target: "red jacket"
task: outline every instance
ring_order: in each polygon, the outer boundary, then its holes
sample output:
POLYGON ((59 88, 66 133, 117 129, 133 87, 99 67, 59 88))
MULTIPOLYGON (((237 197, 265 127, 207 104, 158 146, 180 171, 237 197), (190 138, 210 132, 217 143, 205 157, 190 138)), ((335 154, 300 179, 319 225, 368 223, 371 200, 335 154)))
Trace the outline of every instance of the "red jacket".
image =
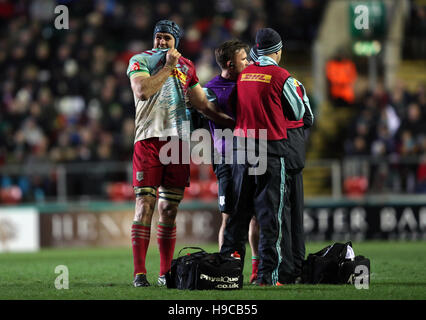
POLYGON ((280 67, 272 65, 266 66, 261 66, 257 63, 245 68, 239 76, 237 83, 237 93, 238 97, 236 107, 236 118, 235 135, 242 137, 253 138, 259 138, 259 129, 267 129, 267 140, 281 140, 287 138, 287 129, 285 125, 286 121, 284 114, 282 99, 284 83, 290 75, 288 71, 280 67), (256 129, 253 136, 247 129, 256 129))

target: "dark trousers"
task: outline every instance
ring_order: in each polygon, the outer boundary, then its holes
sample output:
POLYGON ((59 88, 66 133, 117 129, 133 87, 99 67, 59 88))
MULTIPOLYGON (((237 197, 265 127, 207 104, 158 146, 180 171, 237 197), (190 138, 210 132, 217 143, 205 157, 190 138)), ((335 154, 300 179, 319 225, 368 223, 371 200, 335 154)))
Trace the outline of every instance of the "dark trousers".
POLYGON ((249 163, 232 165, 234 206, 234 211, 228 219, 224 234, 224 242, 221 249, 222 253, 232 253, 237 250, 244 262, 248 230, 251 217, 255 214, 260 227, 259 254, 260 258, 258 272, 258 282, 265 284, 274 284, 278 281, 290 279, 294 275, 291 247, 290 218, 286 211, 285 201, 286 197, 286 187, 285 183, 286 177, 284 158, 276 156, 268 156, 266 173, 259 175, 249 175, 249 169, 255 167, 249 163))
POLYGON ((288 175, 286 176, 287 194, 285 203, 286 207, 286 212, 290 213, 288 222, 291 226, 291 245, 292 249, 291 252, 285 252, 284 260, 293 261, 294 275, 296 277, 301 275, 302 269, 302 264, 305 258, 305 249, 304 220, 303 216, 304 210, 304 202, 303 179, 302 171, 300 170, 295 172, 288 169, 288 175))

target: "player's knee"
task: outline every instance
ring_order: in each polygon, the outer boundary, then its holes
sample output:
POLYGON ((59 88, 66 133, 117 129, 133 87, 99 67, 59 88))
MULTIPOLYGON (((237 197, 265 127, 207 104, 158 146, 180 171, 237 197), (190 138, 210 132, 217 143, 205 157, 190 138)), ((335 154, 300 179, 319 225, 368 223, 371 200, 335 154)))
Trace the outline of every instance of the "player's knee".
POLYGON ((148 196, 144 195, 146 196, 141 196, 136 198, 136 203, 134 220, 137 221, 150 221, 154 212, 156 198, 155 198, 151 196, 148 196))
POLYGON ((169 223, 173 223, 175 221, 177 213, 178 205, 179 203, 174 202, 170 202, 166 200, 161 200, 160 198, 159 202, 158 209, 161 222, 169 223))

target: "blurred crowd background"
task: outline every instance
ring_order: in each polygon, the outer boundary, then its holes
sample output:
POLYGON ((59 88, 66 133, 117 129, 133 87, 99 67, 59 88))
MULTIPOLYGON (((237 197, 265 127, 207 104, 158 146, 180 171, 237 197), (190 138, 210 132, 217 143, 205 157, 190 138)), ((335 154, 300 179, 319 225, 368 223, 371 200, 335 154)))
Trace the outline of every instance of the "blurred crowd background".
MULTIPOLYGON (((49 168, 54 164, 86 163, 91 166, 116 162, 130 162, 133 150, 134 120, 134 101, 126 71, 129 59, 132 55, 152 47, 154 24, 161 19, 172 19, 184 28, 185 35, 179 48, 184 56, 194 61, 202 85, 220 72, 214 60, 214 49, 222 42, 236 37, 252 45, 258 27, 272 27, 280 32, 284 40, 284 61, 291 61, 290 57, 304 57, 309 64, 311 46, 316 36, 328 1, 304 0, 223 0, 201 1, 194 0, 122 1, 110 0, 76 1, 32 0, 0 1, 0 169, 16 165, 18 171, 0 171, 0 190, 21 195, 15 197, 0 191, 0 202, 27 201, 43 201, 58 196, 59 170, 42 170, 43 166, 49 168), (53 22, 56 16, 53 9, 58 5, 66 5, 69 10, 69 30, 56 30, 53 22)), ((357 110, 343 140, 340 157, 355 156, 388 156, 392 155, 426 157, 426 96, 424 83, 419 83, 415 90, 409 91, 401 80, 391 93, 380 85, 373 91, 367 90, 349 107, 357 110)), ((409 58, 425 58, 426 6, 410 1, 410 17, 407 21, 404 55, 409 58)), ((91 194, 100 195, 111 192, 105 189, 105 181, 120 182, 118 188, 123 188, 129 173, 124 170, 117 173, 112 171, 88 179, 85 173, 67 175, 67 195, 91 194)), ((413 192, 425 192, 426 171, 424 161, 422 166, 416 164, 410 169, 414 175, 406 190, 413 192)), ((193 170, 209 179, 208 189, 215 189, 211 185, 213 176, 209 167, 205 173, 200 167, 193 170)), ((131 188, 126 184, 127 195, 132 196, 131 188)))

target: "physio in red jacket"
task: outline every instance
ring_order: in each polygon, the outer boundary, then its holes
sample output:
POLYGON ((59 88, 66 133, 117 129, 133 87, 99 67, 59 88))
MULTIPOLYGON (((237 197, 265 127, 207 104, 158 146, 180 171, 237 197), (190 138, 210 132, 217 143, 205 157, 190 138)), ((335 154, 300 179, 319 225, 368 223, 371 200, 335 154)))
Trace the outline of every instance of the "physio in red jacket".
POLYGON ((256 37, 256 45, 259 56, 258 61, 244 69, 238 78, 234 102, 236 121, 234 133, 234 153, 232 169, 234 188, 234 211, 227 223, 221 252, 226 253, 239 252, 243 262, 249 224, 252 214, 256 215, 260 227, 258 281, 258 285, 277 285, 294 282, 294 266, 283 257, 291 252, 290 225, 285 220, 289 217, 286 213, 286 170, 285 159, 288 154, 286 146, 287 133, 286 120, 297 121, 303 118, 305 110, 305 101, 298 81, 291 77, 290 72, 278 66, 282 52, 282 41, 280 35, 270 27, 258 30, 256 37))

